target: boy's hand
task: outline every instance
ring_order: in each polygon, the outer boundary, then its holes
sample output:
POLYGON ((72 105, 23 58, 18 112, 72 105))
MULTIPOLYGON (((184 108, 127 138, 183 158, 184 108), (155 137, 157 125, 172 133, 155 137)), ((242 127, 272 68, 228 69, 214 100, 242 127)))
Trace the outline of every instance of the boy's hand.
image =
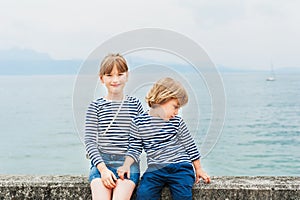
POLYGON ((107 168, 105 164, 100 163, 100 164, 97 165, 97 167, 101 175, 101 180, 104 186, 109 189, 112 189, 116 187, 116 183, 117 179, 113 172, 107 168))
POLYGON ((196 170, 196 179, 195 183, 199 183, 201 177, 203 179, 205 183, 209 184, 211 181, 209 174, 208 176, 206 172, 201 169, 197 169, 199 170, 196 170))
POLYGON ((128 180, 130 177, 130 166, 122 165, 124 166, 119 167, 117 171, 118 175, 120 178, 120 179, 124 180, 124 177, 126 173, 127 175, 128 180))
POLYGON ((119 167, 117 171, 118 175, 120 178, 120 179, 124 180, 125 177, 124 177, 126 173, 127 175, 128 180, 130 177, 130 166, 135 162, 133 158, 129 156, 126 156, 125 158, 125 162, 124 160, 123 166, 119 167))
POLYGON ((207 182, 207 184, 211 182, 211 179, 210 178, 205 171, 203 171, 200 163, 200 159, 198 159, 196 160, 193 161, 194 170, 195 168, 196 178, 195 183, 199 183, 201 177, 203 179, 206 184, 207 182))

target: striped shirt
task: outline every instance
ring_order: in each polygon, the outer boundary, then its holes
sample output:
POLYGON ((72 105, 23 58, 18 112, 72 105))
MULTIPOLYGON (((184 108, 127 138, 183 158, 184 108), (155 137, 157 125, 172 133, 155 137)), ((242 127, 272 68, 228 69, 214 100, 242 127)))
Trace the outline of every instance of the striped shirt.
POLYGON ((200 158, 200 154, 194 141, 183 119, 178 116, 166 121, 158 117, 154 117, 146 113, 144 113, 134 118, 131 124, 129 143, 129 147, 128 151, 126 155, 132 157, 137 163, 143 148, 147 155, 147 161, 148 165, 166 164, 184 162, 190 162, 196 160, 200 158))
POLYGON ((85 142, 86 150, 92 162, 95 166, 103 161, 101 156, 99 150, 100 149, 102 153, 125 155, 128 148, 129 140, 129 134, 130 124, 132 119, 139 114, 143 113, 143 108, 141 103, 138 99, 134 97, 126 96, 122 105, 122 101, 110 101, 103 98, 100 98, 94 101, 92 101, 87 110, 86 116, 85 129, 85 136, 84 138, 85 142), (106 133, 105 132, 107 128, 110 124, 119 109, 120 105, 122 106, 118 114, 106 133))

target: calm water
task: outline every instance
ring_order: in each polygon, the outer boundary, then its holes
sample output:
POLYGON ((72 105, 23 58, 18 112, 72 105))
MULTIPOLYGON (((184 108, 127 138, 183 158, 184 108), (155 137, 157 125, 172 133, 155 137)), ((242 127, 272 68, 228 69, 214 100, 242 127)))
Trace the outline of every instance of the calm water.
MULTIPOLYGON (((202 165, 210 175, 286 175, 300 176, 300 74, 293 74, 277 75, 277 80, 273 82, 265 82, 266 74, 252 73, 226 73, 222 75, 227 98, 226 118, 222 134, 218 142, 212 152, 202 159, 202 165)), ((76 76, 0 76, 0 87, 1 101, 0 108, 1 112, 0 119, 0 174, 88 174, 89 161, 85 159, 84 147, 76 131, 73 118, 72 103, 73 86, 76 76)), ((206 101, 201 101, 201 126, 196 129, 201 132, 205 132, 209 123, 209 112, 210 108, 206 101)), ((196 139, 200 147, 202 138, 201 134, 196 139)), ((188 124, 193 124, 195 119, 188 118, 188 124)), ((196 131, 193 125, 191 131, 196 131)))

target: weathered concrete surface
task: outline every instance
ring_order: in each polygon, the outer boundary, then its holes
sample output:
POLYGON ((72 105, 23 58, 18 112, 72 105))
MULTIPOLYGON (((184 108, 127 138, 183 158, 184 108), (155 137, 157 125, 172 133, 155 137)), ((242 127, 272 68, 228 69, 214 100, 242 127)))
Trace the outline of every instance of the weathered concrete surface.
POLYGON ((300 177, 213 177, 213 181, 212 184, 198 184, 194 186, 193 191, 193 199, 234 199, 239 200, 243 199, 247 200, 266 199, 281 199, 279 200, 288 199, 300 199, 300 177))
MULTIPOLYGON (((236 200, 277 199, 281 200, 285 199, 294 200, 300 200, 300 177, 212 177, 212 184, 205 184, 201 183, 194 186, 193 191, 193 199, 215 200, 219 199, 226 200, 236 199, 236 200)), ((0 200, 12 200, 43 199, 64 199, 68 200, 83 199, 81 200, 91 199, 91 195, 88 181, 86 176, 20 176, 0 175, 0 200)), ((162 200, 171 200, 170 191, 166 187, 162 194, 162 200)))
POLYGON ((88 182, 87 177, 83 176, 18 176, 0 175, 0 200, 9 200, 44 199, 75 199, 79 199, 83 200, 87 199, 91 199, 91 196, 88 182))

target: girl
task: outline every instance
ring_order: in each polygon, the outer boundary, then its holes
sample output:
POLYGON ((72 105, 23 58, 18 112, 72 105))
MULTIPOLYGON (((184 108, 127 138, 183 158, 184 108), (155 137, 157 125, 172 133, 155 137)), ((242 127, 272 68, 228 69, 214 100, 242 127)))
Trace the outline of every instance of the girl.
POLYGON ((128 68, 125 59, 119 54, 110 54, 102 61, 99 74, 100 80, 105 86, 107 90, 107 95, 93 101, 88 108, 86 116, 85 135, 85 142, 87 154, 91 160, 91 168, 89 178, 93 199, 111 199, 126 200, 130 199, 132 193, 139 180, 139 166, 136 162, 131 168, 131 174, 121 180, 116 172, 117 168, 121 166, 125 158, 124 157, 128 147, 129 133, 130 122, 134 117, 143 112, 141 102, 136 98, 128 96, 124 96, 123 90, 128 79, 128 68))
POLYGON ((210 177, 202 170, 200 162, 200 154, 190 133, 183 119, 177 115, 180 108, 188 102, 188 96, 186 91, 180 83, 170 78, 164 78, 155 83, 146 98, 147 102, 150 107, 149 112, 140 115, 134 118, 131 125, 129 149, 123 166, 118 169, 119 176, 123 179, 125 175, 131 172, 130 166, 138 161, 143 148, 147 155, 147 159, 148 167, 146 171, 143 175, 139 186, 137 190, 137 200, 158 200, 162 189, 165 185, 169 186, 172 195, 172 199, 177 200, 188 199, 192 200, 192 189, 194 182, 198 183, 201 177, 206 183, 210 183, 210 177))

